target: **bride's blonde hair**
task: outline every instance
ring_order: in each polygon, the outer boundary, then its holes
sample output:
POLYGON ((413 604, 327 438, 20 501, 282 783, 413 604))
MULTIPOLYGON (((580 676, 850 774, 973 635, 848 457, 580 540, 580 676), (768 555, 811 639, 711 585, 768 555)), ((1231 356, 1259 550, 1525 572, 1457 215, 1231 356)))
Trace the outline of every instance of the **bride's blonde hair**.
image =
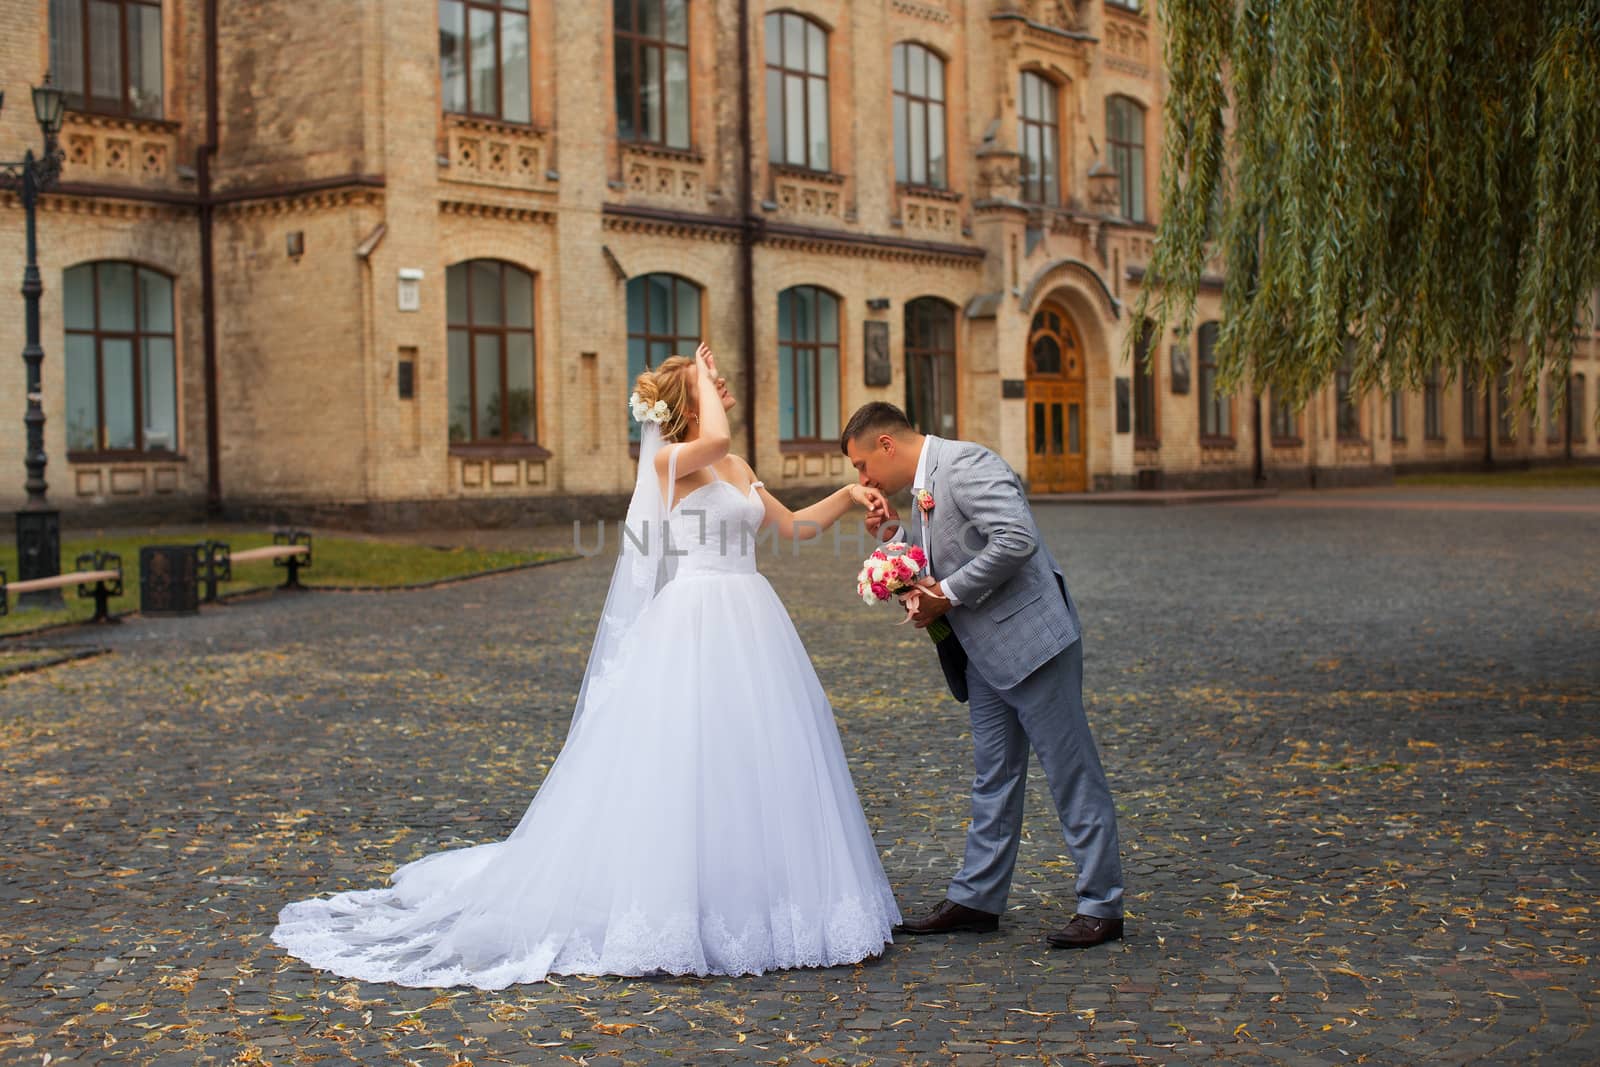
POLYGON ((691 358, 683 356, 671 356, 654 369, 643 371, 636 380, 634 390, 646 407, 651 406, 658 400, 666 402, 667 412, 660 422, 663 439, 667 441, 678 441, 687 428, 689 420, 690 388, 695 363, 691 358))

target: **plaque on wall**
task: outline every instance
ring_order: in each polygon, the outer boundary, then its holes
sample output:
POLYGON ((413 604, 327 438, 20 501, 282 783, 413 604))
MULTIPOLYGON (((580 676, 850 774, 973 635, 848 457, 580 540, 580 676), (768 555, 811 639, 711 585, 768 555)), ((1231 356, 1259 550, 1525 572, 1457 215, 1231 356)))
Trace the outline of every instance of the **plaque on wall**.
POLYGON ((1026 384, 1025 379, 1002 379, 1002 398, 1007 399, 1024 399, 1026 395, 1026 384))
POLYGON ((1116 433, 1125 434, 1131 432, 1131 412, 1130 379, 1126 377, 1117 377, 1115 381, 1115 415, 1116 433))
POLYGON ((889 352, 889 331, 888 322, 868 320, 863 323, 864 335, 864 384, 868 387, 884 387, 890 385, 892 378, 892 369, 889 352))
POLYGON ((1190 376, 1189 353, 1186 346, 1178 345, 1173 345, 1170 350, 1171 366, 1171 373, 1170 377, 1172 393, 1178 395, 1187 395, 1190 390, 1190 376))

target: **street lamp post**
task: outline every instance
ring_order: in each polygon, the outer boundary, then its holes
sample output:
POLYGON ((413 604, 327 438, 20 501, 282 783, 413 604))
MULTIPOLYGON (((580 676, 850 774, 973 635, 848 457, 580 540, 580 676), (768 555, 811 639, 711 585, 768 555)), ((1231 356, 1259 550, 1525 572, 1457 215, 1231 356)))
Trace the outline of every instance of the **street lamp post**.
MULTIPOLYGON (((44 430, 45 417, 42 406, 41 369, 43 351, 40 341, 40 298, 43 288, 37 263, 36 210, 38 196, 59 178, 64 155, 57 142, 65 105, 63 92, 51 84, 48 72, 42 85, 31 89, 35 116, 44 136, 44 152, 37 158, 29 148, 21 161, 0 162, 0 188, 17 189, 25 212, 26 242, 26 264, 21 292, 24 298, 26 339, 22 355, 26 366, 26 504, 15 514, 19 580, 59 575, 60 571, 59 512, 49 507, 46 498, 44 430)), ((59 607, 63 602, 58 588, 19 596, 19 607, 59 607)))

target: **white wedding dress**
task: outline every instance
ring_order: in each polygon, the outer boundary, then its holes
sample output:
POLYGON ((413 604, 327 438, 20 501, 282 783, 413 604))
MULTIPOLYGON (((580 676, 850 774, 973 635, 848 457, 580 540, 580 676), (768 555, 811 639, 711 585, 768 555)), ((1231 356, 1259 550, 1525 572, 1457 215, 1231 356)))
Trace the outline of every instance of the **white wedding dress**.
POLYGON ((594 681, 559 757, 514 832, 503 841, 431 855, 397 869, 389 887, 291 903, 271 937, 295 957, 341 976, 411 986, 473 986, 490 990, 559 974, 756 974, 767 970, 852 963, 882 952, 900 918, 850 777, 829 703, 783 604, 757 569, 752 537, 764 514, 760 497, 719 479, 693 490, 669 515, 677 572, 648 603, 603 684, 594 681))

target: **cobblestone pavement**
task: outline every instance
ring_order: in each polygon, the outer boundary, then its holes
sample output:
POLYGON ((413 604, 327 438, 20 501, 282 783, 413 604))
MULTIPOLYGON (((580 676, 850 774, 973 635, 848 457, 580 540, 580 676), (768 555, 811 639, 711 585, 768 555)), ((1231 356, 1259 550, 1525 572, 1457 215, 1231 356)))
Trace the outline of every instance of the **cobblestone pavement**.
MULTIPOLYGON (((0 680, 0 1063, 294 1064, 703 1063, 1495 1063, 1599 1061, 1595 796, 1600 779, 1600 540, 1592 514, 1217 506, 1188 508, 1039 508, 1086 617, 1089 709, 1120 809, 1131 913, 1126 942, 1078 953, 1048 951, 1042 937, 1070 914, 1072 871, 1036 768, 1015 892, 998 934, 899 941, 876 963, 737 979, 571 979, 497 992, 409 990, 342 982, 285 957, 266 938, 281 903, 325 890, 376 885, 393 866, 443 847, 499 838, 513 825, 559 748, 611 562, 608 556, 414 593, 266 595, 184 618, 43 636, 53 648, 109 644, 114 653, 0 680)), ((962 850, 970 755, 963 710, 944 694, 926 641, 850 598, 857 546, 822 543, 765 563, 833 696, 853 771, 891 879, 908 912, 938 901, 962 850)))

